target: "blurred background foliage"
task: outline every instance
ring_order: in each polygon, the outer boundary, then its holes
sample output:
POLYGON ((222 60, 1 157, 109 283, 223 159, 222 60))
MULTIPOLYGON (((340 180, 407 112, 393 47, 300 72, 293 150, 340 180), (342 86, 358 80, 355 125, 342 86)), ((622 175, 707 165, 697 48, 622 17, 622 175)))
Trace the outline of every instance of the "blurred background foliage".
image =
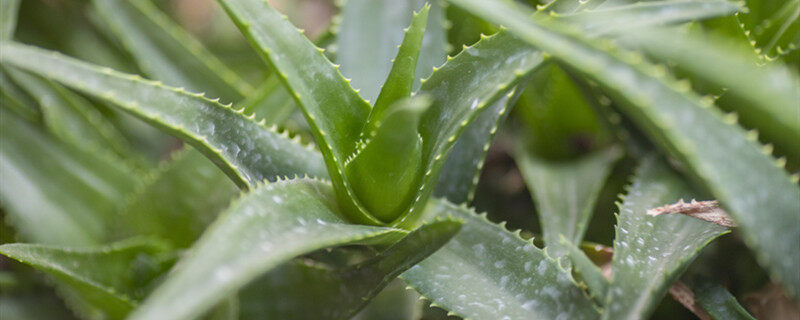
MULTIPOLYGON (((490 149, 472 205, 479 211, 487 211, 492 221, 507 221, 510 229, 523 229, 523 235, 530 237, 541 234, 535 205, 512 156, 516 150, 523 149, 544 160, 571 161, 608 146, 619 138, 608 125, 622 120, 614 117, 600 118, 595 110, 606 107, 603 98, 594 94, 589 83, 580 83, 558 64, 550 64, 537 71, 524 89, 508 120, 501 127, 490 149), (528 145, 517 145, 524 140, 528 145)), ((77 58, 130 73, 143 74, 90 6, 89 0, 23 0, 20 8, 19 23, 15 36, 19 41, 58 51, 77 58)), ((786 298, 769 279, 735 233, 711 243, 692 266, 685 277, 704 275, 725 286, 759 319, 800 319, 796 305, 786 298)), ((213 0, 155 0, 161 9, 199 39, 228 66, 256 87, 270 74, 260 58, 213 0)), ((5 319, 61 319, 70 314, 55 292, 40 280, 30 268, 0 256, 0 314, 5 319)), ((153 166, 181 147, 179 141, 156 130, 137 119, 109 108, 99 101, 85 97, 104 116, 113 121, 142 157, 143 166, 153 166)), ((340 3, 332 0, 269 0, 271 4, 289 16, 291 21, 305 30, 310 39, 323 46, 331 44, 337 25, 336 17, 340 3)), ((585 239, 606 246, 612 245, 617 197, 628 182, 634 163, 633 159, 625 158, 617 163, 602 190, 585 239)), ((398 282, 387 288, 357 319, 407 319, 411 317, 427 319, 447 319, 445 311, 429 307, 398 282), (417 314, 376 312, 378 310, 405 310, 396 304, 420 304, 417 314)), ((451 55, 479 40, 482 34, 491 34, 497 31, 496 27, 453 6, 447 8, 449 50, 451 55)), ((767 47, 763 54, 772 58, 780 54, 754 32, 748 38, 741 30, 735 17, 724 17, 684 26, 691 32, 721 35, 754 53, 753 59, 767 59, 756 55, 750 42, 767 47)), ((747 0, 750 13, 737 17, 745 24, 756 24, 780 10, 783 0, 747 0)), ((655 312, 653 319, 681 319, 695 317, 671 298, 666 298, 655 312)), ((729 111, 733 102, 724 92, 693 79, 693 90, 718 96, 718 106, 729 111)), ((296 109, 284 126, 307 141, 312 140, 303 118, 296 109)), ((796 172, 800 167, 800 157, 785 153, 778 146, 776 156, 787 156, 789 171, 796 172)), ((777 57, 795 68, 800 68, 800 49, 777 57)), ((4 223, 0 227, 1 243, 14 242, 15 232, 4 223)), ((531 5, 542 5, 538 0, 524 0, 531 5)), ((19 99, 35 99, 21 92, 19 99)), ((680 78, 691 77, 675 70, 680 78)), ((280 103, 292 103, 287 98, 280 103)), ((335 47, 328 52, 335 55, 335 47)))

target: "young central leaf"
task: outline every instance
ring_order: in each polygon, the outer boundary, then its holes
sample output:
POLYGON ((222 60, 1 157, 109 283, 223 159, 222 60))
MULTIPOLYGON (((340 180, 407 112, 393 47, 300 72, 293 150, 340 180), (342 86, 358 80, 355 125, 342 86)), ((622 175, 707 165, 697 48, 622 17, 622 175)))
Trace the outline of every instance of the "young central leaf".
POLYGON ((353 157, 345 164, 345 174, 351 179, 354 192, 366 209, 376 218, 388 223, 394 220, 400 215, 416 192, 422 164, 422 138, 417 130, 420 118, 430 104, 430 100, 422 96, 397 101, 389 109, 385 117, 376 124, 377 129, 367 133, 353 157))

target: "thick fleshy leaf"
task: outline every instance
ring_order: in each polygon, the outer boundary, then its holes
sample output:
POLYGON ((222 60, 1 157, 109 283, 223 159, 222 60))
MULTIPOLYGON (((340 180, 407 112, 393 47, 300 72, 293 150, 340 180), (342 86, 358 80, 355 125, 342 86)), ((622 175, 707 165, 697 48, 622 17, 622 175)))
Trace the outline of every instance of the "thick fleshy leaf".
POLYGON ((612 276, 608 288, 603 319, 638 319, 647 318, 667 292, 672 283, 682 274, 704 246, 717 237, 728 232, 728 228, 688 217, 675 215, 654 217, 646 214, 647 210, 684 199, 696 198, 689 186, 663 163, 649 156, 642 163, 631 186, 620 207, 614 243, 614 254, 612 262, 612 276))
POLYGON ((188 247, 230 202, 236 194, 237 187, 223 172, 196 150, 190 148, 179 152, 152 174, 134 194, 130 195, 115 224, 115 237, 124 237, 138 235, 152 235, 168 240, 177 247, 188 247))
POLYGON ((412 92, 412 86, 415 80, 415 70, 423 40, 427 20, 430 9, 430 5, 426 5, 418 12, 414 12, 411 24, 405 31, 405 36, 402 43, 398 47, 398 51, 397 55, 393 61, 391 69, 384 83, 369 115, 367 123, 362 131, 362 135, 368 136, 378 128, 378 124, 383 121, 391 105, 400 100, 408 98, 412 92))
POLYGON ((0 199, 11 223, 18 231, 22 239, 29 242, 64 245, 89 245, 101 243, 108 238, 108 231, 118 207, 124 200, 125 195, 132 191, 138 183, 138 179, 126 168, 114 160, 84 151, 58 141, 4 110, 0 119, 0 176, 0 199))
POLYGON ((451 216, 465 221, 461 231, 442 248, 425 260, 408 270, 400 277, 434 305, 445 309, 456 315, 470 319, 596 319, 598 315, 591 302, 573 282, 568 270, 563 270, 558 263, 528 241, 523 240, 518 234, 507 231, 503 226, 492 223, 464 207, 459 207, 440 201, 431 201, 426 211, 427 216, 451 216))
POLYGON ((797 72, 780 63, 758 66, 751 56, 721 39, 715 38, 701 38, 695 35, 659 30, 650 30, 625 35, 621 38, 625 43, 645 50, 650 55, 675 64, 683 70, 720 88, 726 88, 726 96, 732 96, 738 102, 728 104, 742 117, 742 122, 751 127, 757 128, 764 138, 782 147, 796 157, 800 158, 800 146, 796 143, 800 138, 800 120, 797 116, 800 112, 800 89, 800 77, 797 72))
POLYGON ((746 2, 749 12, 737 16, 742 29, 760 56, 767 60, 773 60, 780 56, 784 55, 800 48, 800 0, 774 1, 767 1, 747 0, 746 2))
POLYGON ((342 220, 331 185, 325 182, 307 179, 298 179, 278 182, 260 186, 233 203, 209 228, 158 287, 132 315, 130 319, 185 319, 198 316, 226 296, 234 293, 259 276, 297 256, 333 246, 360 244, 390 243, 405 235, 405 231, 395 229, 349 224, 342 220))
POLYGON ((685 22, 732 15, 742 10, 742 5, 724 0, 680 0, 678 1, 664 1, 638 2, 634 4, 595 9, 590 11, 580 12, 555 18, 561 22, 580 26, 586 33, 595 35, 617 31, 627 31, 636 30, 642 27, 685 22))
POLYGON ((273 131, 254 121, 249 117, 217 102, 182 90, 164 86, 158 82, 145 81, 138 77, 119 73, 110 69, 93 66, 64 56, 21 44, 3 43, 0 48, 4 53, 0 61, 57 81, 65 85, 108 101, 164 130, 185 140, 213 161, 241 187, 252 186, 266 179, 273 179, 277 176, 300 174, 305 173, 322 177, 326 176, 322 160, 317 152, 273 131))
POLYGON ((559 243, 559 235, 563 236, 571 243, 580 243, 587 227, 598 195, 615 162, 622 156, 622 151, 614 146, 574 160, 557 162, 541 159, 527 150, 519 150, 515 158, 518 166, 530 190, 536 205, 549 255, 557 257, 566 253, 559 243))
POLYGON ((239 101, 254 89, 203 47, 201 43, 190 35, 162 12, 149 0, 92 0, 95 6, 106 24, 135 59, 140 68, 152 77, 174 87, 185 87, 192 92, 206 92, 208 96, 230 101, 239 101))
POLYGON ((479 114, 473 122, 469 125, 458 139, 444 165, 434 191, 434 195, 448 200, 454 203, 467 203, 472 201, 484 161, 492 140, 499 126, 508 115, 509 108, 515 104, 521 93, 520 88, 526 85, 520 84, 509 94, 493 103, 487 110, 479 114))
POLYGON ((29 265, 55 277, 68 286, 83 299, 101 310, 110 319, 122 319, 136 304, 136 300, 141 298, 146 292, 146 288, 167 266, 159 256, 165 249, 161 243, 139 239, 120 242, 101 247, 76 248, 17 243, 0 245, 0 254, 29 265))
POLYGON ((4 0, 0 5, 0 20, 2 20, 2 23, 0 23, 0 41, 9 40, 13 37, 14 32, 16 28, 17 20, 17 16, 20 3, 20 0, 4 0))
POLYGON ((442 220, 423 225, 378 255, 366 261, 350 266, 339 268, 312 262, 290 262, 269 273, 259 281, 252 284, 240 294, 252 300, 247 312, 252 316, 292 319, 346 319, 352 316, 383 288, 398 275, 436 251, 459 230, 461 223, 453 220, 442 220))
POLYGON ((603 303, 608 286, 608 279, 606 279, 601 269, 591 260, 587 254, 561 235, 559 238, 559 247, 563 248, 564 254, 570 261, 574 271, 578 277, 586 286, 592 298, 599 303, 603 303))
POLYGON ((735 124, 735 119, 727 119, 709 102, 690 92, 690 88, 666 77, 660 69, 645 62, 637 55, 622 57, 602 49, 579 36, 570 34, 560 25, 529 18, 524 9, 503 4, 496 1, 450 0, 454 3, 485 19, 503 24, 521 38, 547 52, 560 61, 604 86, 611 97, 622 101, 621 110, 635 122, 646 134, 685 166, 695 179, 708 189, 736 219, 744 233, 746 242, 754 251, 759 261, 769 269, 773 278, 782 282, 788 291, 796 295, 800 289, 800 273, 796 272, 800 261, 800 229, 794 226, 800 225, 800 200, 800 188, 779 165, 754 140, 735 124), (777 239, 774 234, 784 235, 777 239), (739 161, 729 161, 733 157, 739 161))
POLYGON ((745 308, 741 306, 734 296, 725 288, 718 284, 706 279, 695 279, 690 283, 691 291, 694 293, 696 305, 700 306, 713 320, 723 320, 727 319, 736 320, 754 320, 755 318, 748 313, 745 308))
POLYGON ((8 74, 33 97, 37 100, 42 113, 42 118, 45 125, 54 136, 64 141, 88 150, 102 150, 99 152, 112 152, 121 157, 127 157, 131 160, 135 159, 130 145, 119 131, 96 109, 84 98, 59 85, 42 78, 9 68, 8 74))
MULTIPOLYGON (((342 74, 352 78, 352 86, 359 89, 364 98, 375 101, 393 65, 391 61, 403 39, 403 29, 411 23, 412 12, 424 7, 426 0, 354 0, 346 2, 342 9, 340 30, 337 35, 337 63, 342 64, 342 74)), ((440 1, 428 1, 431 7, 418 62, 412 69, 414 88, 418 88, 420 79, 428 77, 433 67, 437 67, 445 61, 446 53, 446 44, 444 10, 440 1)))
POLYGON ((318 48, 312 43, 281 14, 264 1, 256 0, 218 0, 240 29, 273 68, 294 97, 302 111, 320 148, 341 205, 347 208, 344 212, 354 222, 381 225, 382 223, 370 215, 359 203, 343 173, 345 162, 356 149, 356 145, 371 108, 352 88, 335 66, 322 54, 322 49, 318 48))

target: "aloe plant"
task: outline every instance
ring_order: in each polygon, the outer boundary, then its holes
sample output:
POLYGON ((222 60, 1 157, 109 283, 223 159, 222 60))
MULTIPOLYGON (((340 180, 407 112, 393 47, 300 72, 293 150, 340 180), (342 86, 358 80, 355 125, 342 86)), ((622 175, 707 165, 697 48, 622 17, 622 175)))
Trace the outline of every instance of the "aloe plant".
POLYGON ((719 0, 633 1, 560 0, 522 3, 499 0, 349 0, 340 3, 325 34, 317 39, 297 27, 285 13, 263 0, 219 0, 210 10, 228 18, 220 28, 230 43, 216 43, 171 18, 169 9, 147 0, 105 0, 63 4, 59 29, 42 26, 40 11, 53 3, 2 1, 0 49, 0 159, 2 224, 0 312, 14 316, 101 319, 334 319, 458 317, 468 319, 640 319, 683 311, 657 308, 669 293, 700 318, 751 317, 736 299, 746 288, 730 292, 718 283, 779 283, 791 299, 800 298, 800 189, 796 172, 800 167, 800 77, 791 62, 800 38, 796 0, 780 6, 719 0), (759 264, 733 280, 712 274, 700 280, 679 280, 686 271, 702 272, 702 265, 691 262, 722 255, 708 246, 712 241, 747 245, 735 257, 755 257, 759 264), (506 212, 502 193, 517 194, 532 212, 506 212), (500 179, 496 154, 513 156, 517 168, 500 179), (245 58, 246 68, 227 66, 233 51, 245 58), (55 316, 28 301, 67 310, 55 316), (510 231, 503 220, 514 218, 526 228, 510 231), (616 210, 609 206, 617 193, 622 199, 616 210), (521 183, 526 185, 534 204, 525 197, 521 183), (473 205, 489 210, 478 215, 473 205))

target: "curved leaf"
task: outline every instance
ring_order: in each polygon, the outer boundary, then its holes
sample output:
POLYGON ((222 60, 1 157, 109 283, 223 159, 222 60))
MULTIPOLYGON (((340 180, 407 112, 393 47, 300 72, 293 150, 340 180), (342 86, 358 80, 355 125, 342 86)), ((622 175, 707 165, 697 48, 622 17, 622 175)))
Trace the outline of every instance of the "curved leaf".
POLYGON ((740 4, 724 0, 679 0, 677 1, 664 1, 638 2, 634 4, 617 6, 609 8, 601 8, 557 17, 554 19, 564 23, 579 25, 586 33, 594 35, 609 33, 616 31, 632 31, 648 26, 655 26, 667 24, 674 24, 723 16, 733 15, 743 9, 740 4))
POLYGON ((252 306, 248 312, 266 317, 300 319, 348 319, 398 275, 437 250, 459 230, 461 223, 453 220, 440 220, 423 225, 376 256, 363 262, 339 269, 334 267, 308 262, 292 262, 284 265, 269 273, 261 280, 250 285, 242 294, 252 300, 252 306))
POLYGON ((537 207, 537 211, 541 222, 545 244, 548 249, 548 254, 557 258, 565 253, 559 242, 559 236, 563 235, 570 243, 580 243, 587 227, 598 195, 615 162, 623 155, 619 148, 613 147, 570 161, 552 162, 537 157, 529 151, 525 150, 518 151, 516 157, 518 166, 530 190, 537 207))
POLYGON ((598 315, 591 302, 573 282, 568 271, 561 269, 558 263, 528 241, 523 240, 518 233, 512 233, 463 207, 457 207, 442 201, 431 201, 426 211, 428 217, 449 216, 465 220, 462 230, 441 249, 400 276, 424 297, 431 300, 433 305, 441 307, 456 315, 470 319, 596 319, 598 315))
POLYGON ((190 35, 162 12, 149 0, 92 0, 95 6, 103 19, 120 41, 136 60, 138 65, 149 75, 175 87, 184 86, 189 90, 195 92, 205 92, 210 96, 239 101, 254 89, 203 47, 201 43, 190 35))
POLYGON ((798 73, 779 63, 759 66, 745 53, 718 38, 703 39, 690 35, 658 30, 648 30, 625 35, 621 37, 626 43, 645 50, 650 55, 676 64, 683 70, 721 88, 727 88, 726 95, 734 97, 742 102, 729 104, 742 118, 743 122, 758 129, 765 138, 787 149, 796 157, 800 157, 800 146, 796 143, 800 138, 800 104, 796 103, 800 100, 800 77, 798 73))
POLYGON ((620 207, 614 243, 614 255, 612 261, 612 277, 609 283, 603 319, 641 319, 649 316, 672 284, 686 269, 706 244, 719 236, 728 232, 727 228, 684 216, 664 216, 654 217, 647 215, 646 211, 664 204, 695 197, 686 183, 663 163, 649 156, 641 165, 631 186, 620 207))
POLYGON ((64 56, 21 44, 3 43, 0 48, 4 52, 0 61, 54 80, 78 90, 112 102, 124 110, 135 115, 188 142, 209 158, 241 187, 252 186, 266 179, 273 179, 277 176, 300 174, 306 173, 322 177, 326 176, 319 153, 299 144, 255 122, 249 117, 215 101, 209 100, 198 94, 188 93, 182 90, 164 86, 157 82, 149 82, 140 78, 93 66, 64 56))
POLYGON ((49 244, 68 245, 89 245, 101 243, 108 238, 108 228, 115 217, 116 210, 125 197, 138 183, 138 179, 118 162, 92 154, 56 140, 25 122, 3 110, 0 117, 0 177, 0 198, 11 222, 25 241, 49 244))
POLYGON ((788 0, 782 3, 778 1, 745 1, 751 12, 737 16, 742 29, 760 56, 767 60, 772 60, 800 48, 800 0, 788 0))
POLYGON ((128 240, 97 248, 75 248, 16 243, 0 245, 0 254, 29 265, 57 278, 74 290, 79 296, 100 309, 111 319, 122 319, 136 304, 136 300, 144 295, 143 289, 162 271, 163 265, 159 265, 159 254, 165 251, 163 246, 158 242, 139 240, 128 240))
POLYGON ((324 182, 307 179, 298 179, 278 182, 260 186, 233 203, 209 228, 191 249, 190 253, 179 262, 164 281, 130 317, 130 319, 185 319, 198 316, 226 296, 232 294, 262 274, 297 256, 328 247, 353 244, 391 243, 405 234, 403 230, 348 224, 342 220, 331 185, 324 182))
POLYGON ((667 79, 660 69, 642 61, 640 56, 633 55, 623 58, 592 45, 579 36, 569 34, 559 25, 530 19, 524 10, 493 1, 487 2, 472 0, 450 0, 456 4, 491 21, 503 23, 524 40, 546 51, 565 64, 603 85, 613 98, 623 101, 622 111, 663 148, 682 162, 698 181, 711 191, 742 227, 746 241, 754 251, 760 262, 768 268, 774 278, 784 283, 788 291, 797 294, 800 289, 800 273, 795 272, 800 265, 800 229, 794 226, 800 225, 800 200, 800 188, 778 164, 747 134, 730 120, 723 120, 723 115, 708 102, 690 92, 688 86, 667 79), (782 234, 779 239, 773 234, 782 234))

